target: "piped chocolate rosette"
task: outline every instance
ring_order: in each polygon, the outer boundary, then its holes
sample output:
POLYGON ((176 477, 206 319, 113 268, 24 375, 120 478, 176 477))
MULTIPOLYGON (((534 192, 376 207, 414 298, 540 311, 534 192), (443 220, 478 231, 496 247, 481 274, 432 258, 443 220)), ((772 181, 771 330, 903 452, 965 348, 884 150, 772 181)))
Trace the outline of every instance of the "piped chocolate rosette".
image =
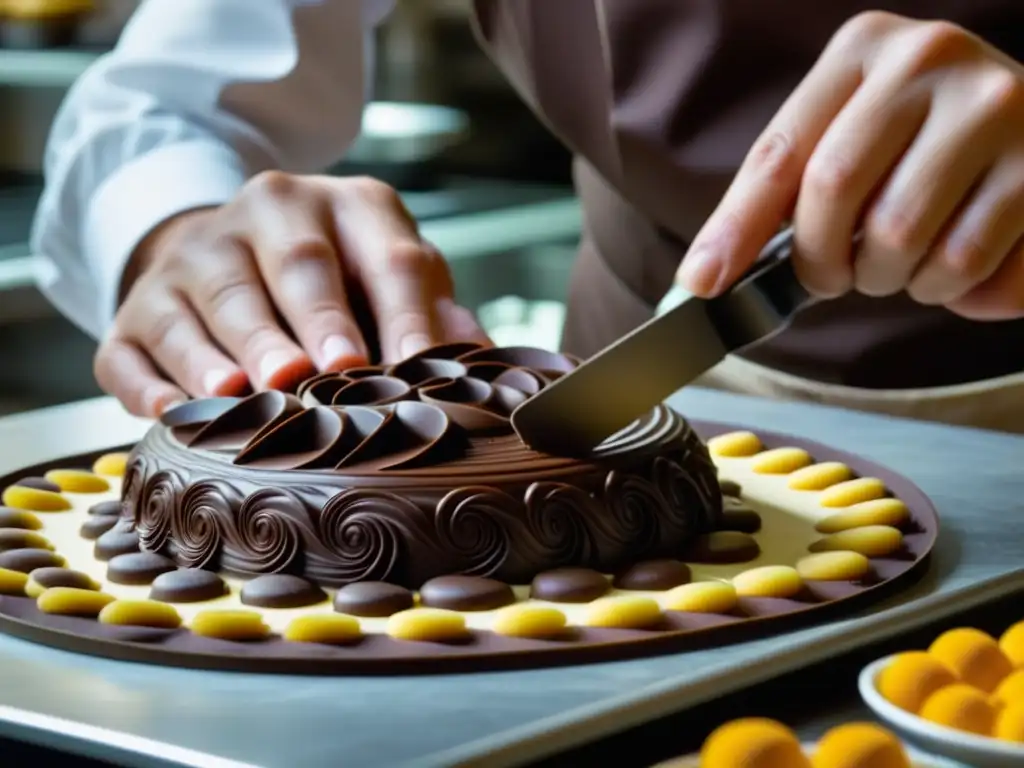
POLYGON ((680 415, 661 406, 608 440, 586 461, 546 455, 528 449, 511 428, 510 415, 517 406, 578 364, 572 357, 532 348, 457 344, 433 348, 393 365, 364 367, 316 376, 303 383, 295 394, 265 391, 243 399, 220 398, 190 402, 167 413, 130 455, 124 483, 123 513, 144 551, 164 555, 180 567, 209 569, 244 577, 291 573, 330 588, 369 580, 416 588, 433 577, 454 574, 493 577, 509 583, 528 583, 536 574, 555 567, 580 566, 607 572, 638 559, 677 556, 697 536, 717 528, 723 500, 715 467, 703 442, 680 415))

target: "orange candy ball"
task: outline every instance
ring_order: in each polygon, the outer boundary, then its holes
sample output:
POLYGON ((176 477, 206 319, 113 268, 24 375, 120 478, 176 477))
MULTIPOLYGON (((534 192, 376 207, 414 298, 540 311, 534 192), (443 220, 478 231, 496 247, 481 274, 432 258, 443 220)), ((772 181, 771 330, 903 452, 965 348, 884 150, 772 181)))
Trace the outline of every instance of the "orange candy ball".
POLYGON ((984 693, 970 685, 960 683, 943 688, 930 696, 921 708, 920 715, 925 720, 954 729, 986 736, 991 734, 996 716, 996 710, 984 693))
POLYGON ((997 715, 992 734, 995 738, 1007 741, 1024 744, 1024 702, 1018 702, 1004 707, 997 715))
POLYGON ((1018 670, 1005 677, 996 689, 993 695, 993 699, 1001 705, 1007 705, 1019 703, 1024 704, 1024 670, 1018 670))
POLYGON ((1020 621, 1009 628, 1000 636, 999 645, 1004 654, 1008 657, 1012 664, 1017 667, 1024 667, 1024 621, 1020 621))
POLYGON ((804 755, 798 740, 791 730, 779 723, 768 719, 751 718, 734 721, 721 726, 706 739, 700 754, 700 768, 812 768, 808 758, 804 755))
POLYGON ((927 699, 934 693, 942 688, 956 683, 957 679, 950 669, 928 653, 923 651, 911 651, 897 654, 880 673, 876 683, 879 692, 887 701, 904 710, 916 714, 927 699))
POLYGON ((1013 665, 993 638, 980 630, 969 628, 956 628, 948 631, 939 636, 931 645, 928 652, 935 658, 951 669, 962 682, 973 686, 986 693, 992 693, 997 687, 1013 670, 1013 665))
POLYGON ((891 732, 873 723, 849 723, 834 728, 827 732, 818 743, 811 762, 814 768, 911 768, 911 764, 901 743, 891 732))

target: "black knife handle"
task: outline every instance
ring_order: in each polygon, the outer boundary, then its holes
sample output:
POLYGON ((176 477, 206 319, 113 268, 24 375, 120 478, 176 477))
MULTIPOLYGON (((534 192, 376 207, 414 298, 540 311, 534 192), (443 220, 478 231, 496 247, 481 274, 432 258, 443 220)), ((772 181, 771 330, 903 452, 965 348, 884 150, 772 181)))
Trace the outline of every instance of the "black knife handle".
POLYGON ((764 249, 758 260, 747 275, 725 294, 708 302, 707 310, 727 349, 734 352, 769 338, 786 328, 796 314, 814 301, 814 297, 810 295, 797 278, 791 258, 793 239, 793 228, 787 228, 774 237, 764 249))

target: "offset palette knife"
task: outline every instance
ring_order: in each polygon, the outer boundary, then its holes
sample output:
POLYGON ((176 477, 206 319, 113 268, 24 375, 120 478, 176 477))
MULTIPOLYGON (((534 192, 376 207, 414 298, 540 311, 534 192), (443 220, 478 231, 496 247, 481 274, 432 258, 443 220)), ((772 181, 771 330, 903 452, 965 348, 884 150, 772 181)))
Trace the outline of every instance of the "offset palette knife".
POLYGON ((795 314, 813 301, 798 281, 791 262, 792 228, 779 233, 764 249, 754 267, 729 291, 713 299, 703 300, 675 287, 662 301, 655 317, 552 383, 518 407, 510 417, 519 437, 532 449, 557 456, 584 457, 599 445, 722 361, 727 354, 744 350, 777 334, 789 324, 795 314))

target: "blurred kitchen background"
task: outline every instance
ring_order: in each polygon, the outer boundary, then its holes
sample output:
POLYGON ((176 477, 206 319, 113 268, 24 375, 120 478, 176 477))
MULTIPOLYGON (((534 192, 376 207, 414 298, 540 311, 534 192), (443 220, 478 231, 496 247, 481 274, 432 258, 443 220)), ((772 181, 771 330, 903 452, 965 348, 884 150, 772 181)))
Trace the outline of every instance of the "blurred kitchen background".
MULTIPOLYGON (((570 186, 568 155, 521 104, 473 40, 468 21, 468 0, 398 0, 397 10, 378 34, 375 98, 364 115, 363 134, 344 161, 331 171, 338 174, 370 173, 390 182, 400 191, 425 233, 450 259, 460 302, 474 309, 497 342, 556 347, 564 313, 563 302, 581 216, 570 186)), ((91 359, 96 344, 57 314, 35 288, 28 239, 33 212, 41 187, 41 161, 49 126, 65 92, 89 63, 112 47, 138 0, 0 0, 0 414, 51 405, 100 394, 92 379, 91 359)))

